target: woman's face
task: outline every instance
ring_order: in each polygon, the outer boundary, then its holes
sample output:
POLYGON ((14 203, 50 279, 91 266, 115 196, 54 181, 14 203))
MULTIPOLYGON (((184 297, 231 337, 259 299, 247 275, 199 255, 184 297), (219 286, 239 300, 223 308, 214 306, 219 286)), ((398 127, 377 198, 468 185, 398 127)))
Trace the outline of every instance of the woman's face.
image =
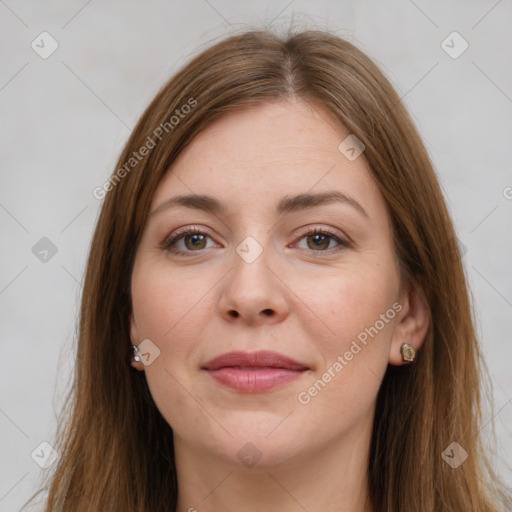
POLYGON ((293 461, 339 442, 367 448, 376 396, 388 363, 399 364, 399 346, 406 341, 406 296, 401 286, 389 219, 383 197, 372 179, 363 155, 350 139, 338 147, 350 135, 324 111, 299 102, 271 104, 226 115, 194 139, 159 184, 136 256, 132 278, 133 313, 130 318, 132 344, 142 345, 144 369, 155 404, 174 431, 175 450, 209 454, 228 463, 269 465, 293 461), (254 360, 229 356, 216 365, 208 363, 219 356, 233 352, 254 355, 262 350, 278 353, 254 360), (279 355, 300 363, 296 366, 285 363, 279 355))

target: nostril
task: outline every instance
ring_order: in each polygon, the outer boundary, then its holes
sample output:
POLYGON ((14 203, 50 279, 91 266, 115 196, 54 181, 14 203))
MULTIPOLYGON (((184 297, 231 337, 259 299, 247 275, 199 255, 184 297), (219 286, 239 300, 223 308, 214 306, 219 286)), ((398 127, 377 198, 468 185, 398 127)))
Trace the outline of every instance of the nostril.
POLYGON ((262 311, 264 312, 263 313, 268 316, 272 316, 273 312, 271 309, 266 309, 262 311))
POLYGON ((230 312, 231 316, 235 317, 235 318, 239 316, 238 312, 234 310, 233 310, 230 312))

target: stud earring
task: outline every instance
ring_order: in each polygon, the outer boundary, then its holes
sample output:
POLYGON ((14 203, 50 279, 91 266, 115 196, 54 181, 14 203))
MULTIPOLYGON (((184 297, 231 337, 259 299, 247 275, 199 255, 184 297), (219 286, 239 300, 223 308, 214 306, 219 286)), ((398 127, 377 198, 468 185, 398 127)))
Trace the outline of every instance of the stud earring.
POLYGON ((136 362, 140 362, 141 361, 141 357, 138 355, 139 349, 139 347, 137 346, 133 346, 133 352, 132 361, 136 362))
POLYGON ((414 359, 416 354, 415 350, 412 345, 408 343, 403 343, 400 349, 402 356, 403 361, 412 362, 414 359))

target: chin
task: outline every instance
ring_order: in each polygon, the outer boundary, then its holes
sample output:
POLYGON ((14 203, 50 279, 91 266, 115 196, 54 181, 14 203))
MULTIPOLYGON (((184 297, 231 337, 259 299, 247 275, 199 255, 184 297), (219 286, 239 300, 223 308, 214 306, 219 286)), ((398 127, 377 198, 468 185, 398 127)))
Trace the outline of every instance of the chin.
MULTIPOLYGON (((307 438, 300 434, 301 428, 296 424, 284 425, 290 418, 286 418, 288 412, 280 416, 262 412, 251 411, 242 415, 231 422, 225 421, 221 424, 234 436, 223 433, 215 439, 215 446, 205 446, 204 449, 211 450, 218 456, 226 460, 227 464, 234 465, 239 469, 243 468, 254 469, 255 467, 268 469, 288 461, 297 455, 308 443, 307 438)), ((198 437, 203 440, 208 436, 212 434, 205 434, 198 437)))
POLYGON ((252 437, 249 431, 247 435, 243 440, 239 439, 231 440, 227 446, 218 446, 216 450, 219 450, 218 456, 225 459, 227 464, 233 466, 236 471, 269 471, 289 461, 298 455, 298 448, 304 445, 294 441, 289 435, 285 443, 283 438, 276 437, 275 439, 265 438, 265 435, 257 436, 252 437))

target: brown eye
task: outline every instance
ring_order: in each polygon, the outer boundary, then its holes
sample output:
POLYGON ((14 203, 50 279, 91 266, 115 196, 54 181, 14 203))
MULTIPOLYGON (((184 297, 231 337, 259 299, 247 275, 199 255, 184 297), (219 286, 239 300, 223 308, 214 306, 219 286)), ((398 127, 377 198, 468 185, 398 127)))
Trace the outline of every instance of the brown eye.
POLYGON ((324 234, 316 234, 307 236, 308 243, 308 247, 313 250, 324 249, 328 249, 332 237, 324 234))
POLYGON ((350 244, 340 238, 334 233, 325 229, 315 229, 305 234, 300 240, 306 239, 306 245, 305 249, 317 252, 328 252, 340 250, 344 248, 350 247, 350 244), (334 245, 330 243, 334 241, 334 245))
POLYGON ((193 233, 195 234, 191 234, 183 236, 184 244, 186 248, 192 250, 205 248, 206 242, 206 237, 202 234, 193 233))
POLYGON ((169 237, 162 243, 161 248, 168 252, 180 255, 185 255, 208 248, 207 243, 210 238, 207 234, 195 228, 191 228, 176 234, 174 234, 169 237))

